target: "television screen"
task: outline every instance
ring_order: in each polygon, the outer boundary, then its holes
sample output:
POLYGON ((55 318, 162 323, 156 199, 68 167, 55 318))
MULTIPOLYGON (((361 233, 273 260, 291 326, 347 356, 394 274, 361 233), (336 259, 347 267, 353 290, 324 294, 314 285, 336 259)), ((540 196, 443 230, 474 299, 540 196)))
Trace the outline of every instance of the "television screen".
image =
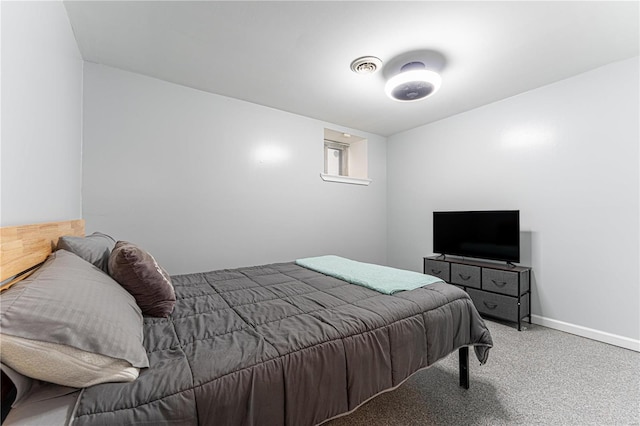
POLYGON ((520 262, 519 239, 520 235, 518 210, 501 211, 467 211, 433 212, 433 252, 441 254, 514 262, 520 262))

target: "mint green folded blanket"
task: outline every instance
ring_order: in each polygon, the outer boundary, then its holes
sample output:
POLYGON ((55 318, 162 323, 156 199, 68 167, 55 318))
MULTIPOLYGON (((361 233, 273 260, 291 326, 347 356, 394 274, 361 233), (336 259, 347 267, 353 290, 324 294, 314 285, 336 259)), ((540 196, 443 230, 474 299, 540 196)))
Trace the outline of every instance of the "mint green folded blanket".
POLYGON ((373 264, 359 262, 333 255, 306 258, 295 260, 296 264, 321 273, 389 295, 400 291, 411 290, 437 282, 443 282, 440 278, 411 271, 404 270, 373 264))

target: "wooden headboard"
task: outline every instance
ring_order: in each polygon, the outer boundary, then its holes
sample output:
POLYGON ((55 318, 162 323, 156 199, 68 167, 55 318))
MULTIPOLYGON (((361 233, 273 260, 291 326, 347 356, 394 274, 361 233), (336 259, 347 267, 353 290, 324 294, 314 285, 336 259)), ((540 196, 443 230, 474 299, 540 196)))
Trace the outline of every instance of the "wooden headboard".
POLYGON ((4 290, 27 276, 22 273, 42 263, 55 248, 59 237, 67 235, 84 236, 84 219, 75 220, 8 227, 0 227, 0 281, 19 275, 16 279, 1 286, 0 290, 4 290))

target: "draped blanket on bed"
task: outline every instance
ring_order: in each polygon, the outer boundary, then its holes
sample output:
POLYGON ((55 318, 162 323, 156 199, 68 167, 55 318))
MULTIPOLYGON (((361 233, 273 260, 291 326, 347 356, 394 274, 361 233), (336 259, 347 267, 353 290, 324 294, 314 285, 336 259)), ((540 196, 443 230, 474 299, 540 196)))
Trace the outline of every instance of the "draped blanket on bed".
POLYGON ((287 263, 177 276, 172 277, 177 299, 175 309, 169 318, 144 318, 145 341, 150 367, 142 370, 138 379, 128 383, 107 383, 86 388, 80 397, 74 413, 74 425, 138 424, 205 425, 314 425, 354 409, 380 392, 399 385, 418 370, 427 367, 463 346, 473 346, 478 360, 484 364, 492 343, 490 334, 467 294, 455 286, 439 282, 412 290, 386 295, 309 269, 293 263, 287 263))
POLYGON ((360 262, 333 255, 326 255, 317 257, 298 259, 297 264, 316 271, 348 282, 366 287, 385 294, 393 294, 397 292, 411 290, 437 282, 444 282, 440 278, 429 275, 379 265, 360 262))

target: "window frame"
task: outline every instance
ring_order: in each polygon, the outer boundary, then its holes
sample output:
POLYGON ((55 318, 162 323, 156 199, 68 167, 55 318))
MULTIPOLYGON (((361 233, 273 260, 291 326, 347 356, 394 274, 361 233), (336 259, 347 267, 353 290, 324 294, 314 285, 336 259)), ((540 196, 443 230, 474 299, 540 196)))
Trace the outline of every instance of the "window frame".
POLYGON ((336 150, 340 151, 339 164, 339 172, 337 176, 348 177, 349 167, 349 144, 325 139, 324 142, 324 170, 325 174, 328 174, 328 165, 329 149, 336 150))

